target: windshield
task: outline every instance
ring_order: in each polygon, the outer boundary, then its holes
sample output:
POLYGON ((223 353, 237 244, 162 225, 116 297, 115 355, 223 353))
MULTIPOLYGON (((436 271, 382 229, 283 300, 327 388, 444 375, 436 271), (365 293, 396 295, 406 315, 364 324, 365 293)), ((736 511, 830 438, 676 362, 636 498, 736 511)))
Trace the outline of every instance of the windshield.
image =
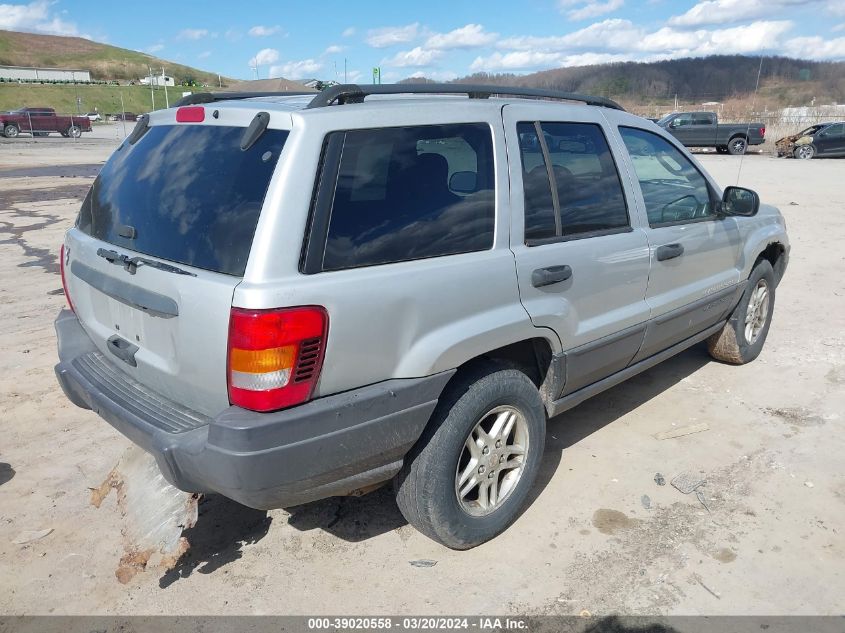
POLYGON ((288 136, 288 131, 268 130, 245 152, 239 148, 245 128, 202 125, 152 126, 133 146, 124 141, 98 175, 81 209, 77 225, 86 234, 109 243, 163 259, 230 275, 243 276, 253 236, 268 185, 279 155, 288 136))

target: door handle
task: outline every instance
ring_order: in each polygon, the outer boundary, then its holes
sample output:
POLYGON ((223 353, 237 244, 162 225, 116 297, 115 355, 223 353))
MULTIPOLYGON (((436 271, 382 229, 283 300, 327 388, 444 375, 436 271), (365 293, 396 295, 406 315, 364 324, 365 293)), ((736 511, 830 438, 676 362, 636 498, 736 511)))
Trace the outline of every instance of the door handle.
POLYGON ((684 248, 682 244, 675 243, 661 246, 656 249, 656 259, 659 261, 663 261, 679 257, 684 253, 684 248))
POLYGON ((536 269, 532 273, 531 281, 533 286, 538 288, 568 280, 572 277, 572 268, 568 265, 562 265, 536 269))

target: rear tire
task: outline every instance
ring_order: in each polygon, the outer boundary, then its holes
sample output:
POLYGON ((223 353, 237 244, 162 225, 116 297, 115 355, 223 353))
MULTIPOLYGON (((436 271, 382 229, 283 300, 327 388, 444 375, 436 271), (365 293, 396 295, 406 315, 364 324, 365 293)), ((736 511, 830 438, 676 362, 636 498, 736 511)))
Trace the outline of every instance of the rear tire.
POLYGON ((725 146, 717 146, 716 149, 717 153, 722 154, 727 154, 729 149, 725 146))
POLYGON ((775 300, 775 280, 773 268, 768 260, 760 260, 752 271, 745 290, 738 304, 730 318, 721 331, 711 336, 707 341, 709 354, 715 359, 726 363, 739 365, 748 363, 755 359, 761 352, 766 339, 773 315, 775 300))
POLYGON ((404 466, 394 481, 397 504, 407 521, 425 535, 452 549, 465 550, 490 540, 508 528, 521 512, 538 473, 544 447, 546 416, 537 386, 521 371, 487 364, 454 379, 442 396, 423 435, 406 458, 404 466))
POLYGON ((747 142, 745 138, 741 137, 735 137, 730 139, 729 143, 727 147, 728 152, 732 155, 741 155, 745 153, 747 149, 747 142))
POLYGON ((798 146, 793 150, 793 154, 794 158, 799 159, 804 159, 808 160, 814 158, 815 154, 815 150, 814 145, 808 144, 798 146))
POLYGON ((16 138, 19 134, 19 129, 15 124, 9 124, 5 126, 3 132, 5 137, 10 138, 16 138))
POLYGON ((79 138, 82 132, 80 127, 73 125, 67 129, 67 135, 72 138, 79 138))

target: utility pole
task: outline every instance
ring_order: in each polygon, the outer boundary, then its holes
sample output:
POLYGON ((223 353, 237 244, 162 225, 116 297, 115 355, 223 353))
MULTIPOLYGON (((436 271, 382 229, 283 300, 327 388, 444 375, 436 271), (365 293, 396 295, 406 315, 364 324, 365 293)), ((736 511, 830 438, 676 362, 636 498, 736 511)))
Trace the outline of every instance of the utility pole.
POLYGON ((152 67, 148 67, 149 73, 149 77, 151 93, 152 110, 155 110, 154 94, 153 79, 153 74, 151 68, 152 67))
POLYGON ((165 75, 164 69, 163 67, 161 68, 162 74, 162 80, 164 84, 165 97, 166 101, 166 108, 169 108, 169 100, 167 90, 167 81, 165 75))
POLYGON ((344 61, 344 84, 348 83, 347 63, 347 59, 345 56, 344 61))

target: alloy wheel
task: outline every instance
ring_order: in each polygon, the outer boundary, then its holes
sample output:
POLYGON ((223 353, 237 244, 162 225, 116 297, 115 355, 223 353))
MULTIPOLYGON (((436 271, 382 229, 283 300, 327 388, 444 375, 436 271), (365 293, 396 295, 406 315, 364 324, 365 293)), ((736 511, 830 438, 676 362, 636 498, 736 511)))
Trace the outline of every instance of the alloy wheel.
POLYGON ((529 449, 529 438, 528 425, 523 414, 511 406, 498 406, 481 417, 466 440, 457 465, 455 480, 455 490, 461 509, 473 516, 488 515, 502 505, 517 485, 523 473, 529 449))

